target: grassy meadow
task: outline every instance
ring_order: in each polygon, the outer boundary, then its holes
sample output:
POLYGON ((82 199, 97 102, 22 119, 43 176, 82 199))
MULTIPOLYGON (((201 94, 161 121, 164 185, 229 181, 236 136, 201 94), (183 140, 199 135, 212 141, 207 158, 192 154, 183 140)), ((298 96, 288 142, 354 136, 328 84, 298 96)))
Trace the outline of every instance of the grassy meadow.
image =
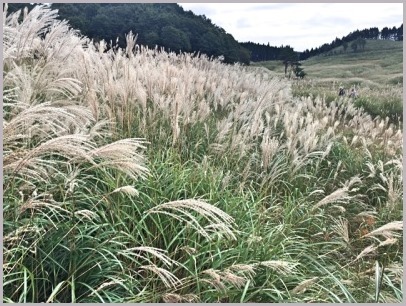
MULTIPOLYGON (((293 95, 297 97, 304 96, 324 96, 327 102, 331 102, 337 98, 339 87, 343 86, 348 94, 351 88, 355 88, 359 97, 354 104, 358 107, 362 108, 374 118, 379 117, 388 117, 392 123, 402 124, 403 118, 403 42, 386 40, 366 40, 365 49, 354 52, 349 46, 345 52, 342 46, 321 55, 316 56, 302 62, 302 67, 307 74, 304 80, 293 82, 293 95)), ((284 65, 279 61, 264 62, 254 63, 254 67, 266 67, 273 76, 284 76, 284 65)))
MULTIPOLYGON (((310 80, 293 81, 267 69, 222 64, 221 60, 187 54, 178 55, 136 45, 136 37, 129 32, 125 51, 103 43, 95 44, 55 18, 57 12, 38 6, 29 13, 4 14, 3 43, 3 303, 72 302, 395 302, 403 301, 403 222, 402 125, 388 117, 373 116, 348 97, 328 99, 322 86, 328 73, 313 78, 319 64, 303 64, 310 80)), ((388 95, 402 88, 388 83, 388 95)), ((370 97, 379 97, 372 85, 370 97)), ((337 78, 334 86, 345 80, 337 78)), ((359 92, 366 90, 362 82, 359 92)))

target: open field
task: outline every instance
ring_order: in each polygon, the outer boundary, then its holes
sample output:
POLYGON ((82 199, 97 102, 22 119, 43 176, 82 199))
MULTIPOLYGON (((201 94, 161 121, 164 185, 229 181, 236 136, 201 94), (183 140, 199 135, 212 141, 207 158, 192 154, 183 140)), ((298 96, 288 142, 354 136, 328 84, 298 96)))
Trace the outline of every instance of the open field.
MULTIPOLYGON (((314 78, 326 80, 339 80, 345 86, 349 86, 352 84, 356 84, 361 87, 366 86, 373 89, 388 85, 392 86, 397 85, 403 86, 403 42, 399 41, 379 40, 367 40, 364 50, 353 52, 349 47, 345 53, 327 56, 317 56, 303 62, 303 66, 308 74, 308 78, 314 78)), ((342 48, 337 48, 338 49, 331 52, 340 52, 342 48)))
MULTIPOLYGON (((361 86, 365 85, 374 88, 380 88, 387 85, 398 85, 402 86, 403 78, 403 43, 400 41, 378 40, 367 40, 364 50, 354 52, 349 48, 344 52, 342 47, 334 49, 328 53, 318 56, 316 56, 302 62, 302 66, 307 74, 306 78, 319 80, 340 82, 345 86, 350 86, 354 84, 361 86), (332 51, 337 53, 329 55, 332 51)), ((268 68, 274 74, 283 76, 284 70, 283 64, 279 61, 270 61, 253 63, 253 66, 260 66, 268 68)))
POLYGON ((106 48, 106 44, 95 45, 55 19, 55 12, 37 6, 20 22, 17 15, 7 16, 3 32, 3 92, 3 302, 118 302, 401 302, 403 298, 403 167, 402 162, 403 134, 399 124, 384 118, 373 118, 347 98, 327 100, 320 87, 285 79, 266 69, 224 64, 217 60, 183 54, 178 55, 136 46, 134 34, 127 34, 127 49, 106 48))
MULTIPOLYGON (((324 55, 314 57, 302 62, 302 67, 307 74, 304 80, 293 81, 293 96, 323 96, 329 102, 336 100, 339 86, 343 86, 347 92, 353 87, 357 90, 358 98, 355 103, 358 107, 362 107, 373 116, 389 117, 392 123, 401 123, 403 115, 403 105, 402 101, 403 93, 403 47, 402 42, 385 40, 368 40, 363 51, 353 52, 349 47, 345 53, 342 47, 335 49, 324 55)), ((282 62, 276 61, 274 62, 263 62, 255 63, 254 67, 264 67, 271 70, 270 74, 281 77, 285 76, 282 62)))

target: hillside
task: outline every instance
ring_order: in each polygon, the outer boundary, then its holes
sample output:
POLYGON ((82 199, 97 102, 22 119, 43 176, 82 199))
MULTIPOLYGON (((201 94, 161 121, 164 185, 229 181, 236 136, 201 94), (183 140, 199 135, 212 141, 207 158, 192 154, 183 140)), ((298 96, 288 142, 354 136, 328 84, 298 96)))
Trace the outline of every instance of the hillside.
MULTIPOLYGON (((250 55, 248 50, 239 45, 233 36, 220 27, 212 23, 210 19, 204 16, 199 16, 190 11, 185 11, 182 7, 175 3, 53 3, 50 8, 58 10, 58 20, 66 19, 73 28, 79 30, 84 35, 96 41, 103 39, 114 44, 118 37, 118 47, 125 47, 125 35, 131 31, 138 35, 136 44, 146 45, 152 48, 159 46, 175 52, 199 52, 215 57, 223 55, 225 63, 239 62, 248 64, 250 55)), ((8 11, 12 12, 27 6, 31 10, 33 5, 10 3, 8 11)))
POLYGON ((251 52, 251 61, 256 62, 261 61, 284 60, 291 55, 301 61, 308 59, 312 57, 327 54, 341 53, 336 49, 341 49, 344 51, 350 50, 354 47, 353 44, 356 44, 355 48, 364 50, 366 40, 382 40, 403 41, 403 24, 398 28, 395 27, 391 28, 385 27, 380 30, 376 27, 362 30, 356 30, 341 38, 335 37, 337 38, 330 43, 325 43, 319 47, 308 49, 302 52, 292 52, 293 48, 289 53, 292 54, 281 54, 283 47, 274 47, 269 45, 250 42, 239 44, 251 52))
MULTIPOLYGON (((343 82, 348 83, 368 84, 369 86, 378 87, 384 85, 395 85, 403 81, 403 41, 377 40, 367 40, 364 50, 355 52, 348 50, 344 52, 342 47, 335 48, 333 50, 311 58, 302 62, 302 66, 307 74, 305 78, 310 79, 318 78, 318 80, 343 82)), ((281 61, 265 61, 252 64, 255 67, 264 67, 270 70, 273 74, 280 75, 284 75, 284 67, 281 61)))
POLYGON ((403 81, 403 41, 378 40, 367 40, 365 50, 355 52, 347 50, 345 53, 341 47, 332 50, 333 54, 329 52, 309 59, 303 62, 303 67, 305 70, 308 78, 315 78, 327 80, 340 80, 346 82, 350 82, 369 83, 370 86, 393 85, 403 81))

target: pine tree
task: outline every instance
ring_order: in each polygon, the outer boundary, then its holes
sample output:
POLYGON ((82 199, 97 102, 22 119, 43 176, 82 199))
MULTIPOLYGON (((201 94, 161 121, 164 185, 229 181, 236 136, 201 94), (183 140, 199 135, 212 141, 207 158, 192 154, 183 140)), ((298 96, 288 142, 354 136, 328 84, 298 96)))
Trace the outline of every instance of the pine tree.
POLYGON ((302 64, 298 62, 296 62, 292 65, 294 65, 293 73, 294 72, 296 77, 302 79, 305 77, 306 73, 305 74, 304 69, 300 67, 302 64))

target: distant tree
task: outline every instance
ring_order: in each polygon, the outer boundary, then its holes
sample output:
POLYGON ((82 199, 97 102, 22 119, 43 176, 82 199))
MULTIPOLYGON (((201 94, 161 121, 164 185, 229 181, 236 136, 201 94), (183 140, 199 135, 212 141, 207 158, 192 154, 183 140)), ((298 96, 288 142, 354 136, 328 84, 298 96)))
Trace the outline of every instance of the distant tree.
POLYGON ((250 64, 251 52, 248 50, 242 47, 238 50, 239 57, 239 61, 244 64, 248 65, 250 64))
POLYGON ((403 23, 397 30, 397 40, 399 41, 403 41, 403 23))
POLYGON ((304 60, 310 57, 310 53, 309 49, 304 50, 306 51, 300 53, 299 55, 299 59, 302 60, 304 60))
POLYGON ((342 39, 340 39, 336 37, 336 39, 331 43, 331 47, 335 48, 341 45, 342 43, 342 39))
POLYGON ((286 47, 282 47, 270 46, 270 44, 262 44, 250 42, 244 42, 239 44, 241 45, 241 46, 250 51, 251 55, 251 56, 250 60, 255 62, 258 61, 265 61, 276 60, 280 59, 280 54, 283 48, 285 48, 286 47))
POLYGON ((389 39, 390 33, 390 31, 388 27, 384 27, 381 31, 381 39, 389 39))
POLYGON ((345 53, 348 47, 348 43, 347 42, 343 42, 343 48, 345 53))
POLYGON ((287 74, 289 65, 292 69, 292 63, 294 63, 298 60, 298 56, 296 52, 289 46, 288 46, 283 47, 282 45, 281 49, 282 48, 280 53, 279 58, 283 62, 285 69, 285 77, 287 74))
POLYGON ((161 45, 160 37, 159 37, 158 33, 154 32, 155 31, 150 31, 145 34, 144 39, 147 42, 148 46, 153 48, 157 45, 161 45))
POLYGON ((352 45, 350 45, 354 52, 356 52, 358 48, 358 45, 356 41, 354 41, 350 44, 352 45))
POLYGON ((220 37, 218 37, 214 31, 210 30, 200 36, 199 42, 196 44, 201 52, 208 54, 212 54, 216 56, 221 54, 219 54, 219 53, 222 47, 222 42, 220 37))
POLYGON ((303 68, 300 67, 302 64, 298 62, 294 62, 296 63, 293 63, 293 71, 296 77, 302 79, 306 76, 306 73, 305 73, 303 68))
POLYGON ((92 37, 96 38, 97 39, 104 39, 107 41, 111 40, 115 40, 115 37, 111 37, 108 32, 109 32, 109 27, 107 26, 111 23, 110 22, 111 19, 107 16, 103 14, 99 14, 94 18, 93 19, 88 29, 88 34, 92 37))
POLYGON ((364 39, 360 38, 359 40, 359 44, 361 47, 363 51, 365 48, 366 43, 366 39, 364 39))
POLYGON ((370 28, 369 33, 369 34, 368 38, 372 39, 376 39, 375 40, 379 38, 379 33, 380 33, 378 28, 376 27, 372 27, 374 28, 370 28))
POLYGON ((391 28, 389 32, 390 32, 389 39, 393 40, 397 40, 397 30, 396 26, 393 26, 392 30, 391 28))
POLYGON ((185 32, 176 28, 172 26, 166 26, 161 29, 161 40, 163 45, 173 51, 177 52, 181 50, 183 52, 192 50, 191 49, 191 45, 188 37, 185 32))

